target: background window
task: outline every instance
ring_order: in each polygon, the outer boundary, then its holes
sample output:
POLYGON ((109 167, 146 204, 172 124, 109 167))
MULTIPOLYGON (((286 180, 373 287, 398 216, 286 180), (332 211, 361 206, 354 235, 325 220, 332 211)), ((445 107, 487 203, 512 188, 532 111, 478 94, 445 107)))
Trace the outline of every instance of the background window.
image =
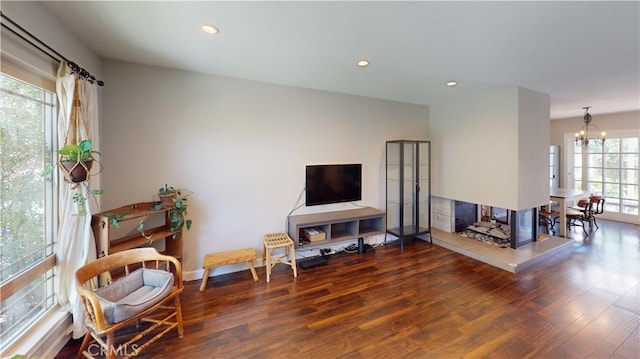
POLYGON ((629 137, 619 136, 609 138, 602 144, 598 141, 591 141, 586 149, 579 144, 574 147, 574 188, 587 190, 592 193, 603 194, 605 198, 605 212, 626 215, 639 215, 639 152, 639 145, 640 139, 636 137, 629 137))
POLYGON ((0 191, 0 225, 1 229, 0 256, 0 333, 3 348, 25 330, 55 304, 53 278, 55 262, 54 249, 54 222, 53 183, 50 177, 43 177, 44 168, 53 162, 52 147, 54 137, 56 97, 55 93, 8 75, 3 71, 0 78, 1 93, 0 98, 0 173, 2 180, 0 191))

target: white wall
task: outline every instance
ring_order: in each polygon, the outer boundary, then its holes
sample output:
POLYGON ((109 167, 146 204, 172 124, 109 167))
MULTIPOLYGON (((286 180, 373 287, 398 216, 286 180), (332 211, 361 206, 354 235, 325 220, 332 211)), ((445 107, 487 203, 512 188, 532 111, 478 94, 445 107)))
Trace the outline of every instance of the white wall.
POLYGON ((99 79, 102 79, 101 60, 95 53, 86 46, 64 25, 55 18, 47 9, 37 2, 33 1, 3 1, 0 3, 3 14, 7 16, 61 54, 70 60, 75 62, 84 68, 99 79))
POLYGON ((474 95, 464 100, 430 106, 430 135, 433 140, 433 195, 440 197, 516 210, 534 207, 548 201, 548 164, 549 99, 547 95, 515 87, 503 87, 474 95))
MULTIPOLYGON (((106 80, 102 140, 103 166, 103 210, 129 203, 152 200, 158 188, 166 183, 193 191, 189 213, 194 222, 192 229, 184 235, 185 243, 183 263, 187 278, 200 279, 203 257, 207 253, 253 246, 262 254, 262 235, 270 231, 286 231, 286 216, 293 208, 304 186, 304 169, 306 164, 341 163, 363 163, 363 199, 359 204, 384 209, 384 152, 386 140, 427 138, 428 134, 428 107, 250 81, 113 61, 105 61, 106 80)), ((346 204, 314 207, 313 211, 352 208, 346 204)), ((216 274, 234 269, 216 268, 216 274)))

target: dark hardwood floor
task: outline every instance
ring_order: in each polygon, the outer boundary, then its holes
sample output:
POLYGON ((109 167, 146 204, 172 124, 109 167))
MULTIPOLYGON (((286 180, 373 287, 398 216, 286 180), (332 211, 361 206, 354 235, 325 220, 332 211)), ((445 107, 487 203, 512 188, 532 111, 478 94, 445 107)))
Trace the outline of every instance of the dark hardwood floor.
MULTIPOLYGON (((271 283, 266 284, 264 268, 258 268, 259 282, 253 282, 249 270, 211 278, 204 293, 199 292, 200 281, 186 282, 182 300, 185 336, 179 340, 175 331, 169 333, 142 353, 139 358, 473 358, 638 358, 640 354, 640 226, 598 220, 599 229, 586 238, 572 230, 570 237, 575 239, 573 251, 560 253, 518 274, 513 274, 423 241, 407 242, 403 253, 395 246, 378 247, 374 254, 339 254, 331 257, 327 266, 299 271, 298 279, 294 279, 290 267, 276 265, 271 283)), ((76 355, 80 340, 71 340, 57 357, 70 358, 76 355)))

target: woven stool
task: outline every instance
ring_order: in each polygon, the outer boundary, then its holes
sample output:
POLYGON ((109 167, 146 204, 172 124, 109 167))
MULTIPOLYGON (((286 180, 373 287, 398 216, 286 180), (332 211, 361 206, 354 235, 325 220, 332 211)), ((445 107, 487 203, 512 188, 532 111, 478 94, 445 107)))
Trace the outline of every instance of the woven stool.
POLYGON ((295 259, 295 252, 294 243, 286 233, 282 232, 277 232, 275 233, 271 233, 265 234, 263 238, 265 253, 265 259, 267 278, 267 282, 269 282, 272 268, 278 263, 286 264, 291 266, 295 277, 297 277, 297 269, 295 259), (272 250, 284 247, 284 254, 278 257, 272 257, 272 250))

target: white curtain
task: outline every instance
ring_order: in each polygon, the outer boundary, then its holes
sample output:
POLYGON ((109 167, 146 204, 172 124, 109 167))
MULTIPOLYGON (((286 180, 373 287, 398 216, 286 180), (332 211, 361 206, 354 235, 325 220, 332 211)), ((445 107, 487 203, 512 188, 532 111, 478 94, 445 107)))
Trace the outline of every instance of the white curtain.
MULTIPOLYGON (((91 213, 96 212, 95 201, 92 201, 87 186, 67 183, 63 180, 63 176, 58 176, 58 213, 59 223, 56 246, 57 267, 56 278, 58 303, 73 314, 73 338, 79 338, 86 333, 84 326, 84 315, 75 286, 75 271, 83 265, 96 259, 95 241, 91 228, 91 213), (79 216, 77 205, 73 201, 73 195, 77 192, 81 193, 87 200, 87 215, 79 216)), ((59 147, 65 146, 65 139, 72 138, 74 143, 88 138, 93 140, 98 138, 98 111, 97 86, 83 79, 78 78, 77 74, 69 74, 66 62, 62 61, 58 70, 58 76, 56 84, 57 94, 60 105, 57 130, 59 147), (73 120, 74 92, 76 83, 80 102, 79 114, 83 120, 77 122, 78 128, 73 120), (73 132, 71 136, 66 135, 73 132)))

